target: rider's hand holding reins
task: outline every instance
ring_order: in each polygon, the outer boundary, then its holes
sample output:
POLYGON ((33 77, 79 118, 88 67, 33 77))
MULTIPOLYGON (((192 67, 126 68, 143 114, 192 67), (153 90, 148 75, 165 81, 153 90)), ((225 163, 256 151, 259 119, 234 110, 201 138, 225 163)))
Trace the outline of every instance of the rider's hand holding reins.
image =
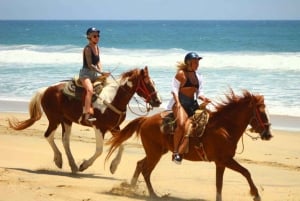
POLYGON ((95 65, 91 65, 91 68, 95 71, 103 76, 108 77, 112 74, 109 72, 104 72, 100 71, 100 69, 95 65))

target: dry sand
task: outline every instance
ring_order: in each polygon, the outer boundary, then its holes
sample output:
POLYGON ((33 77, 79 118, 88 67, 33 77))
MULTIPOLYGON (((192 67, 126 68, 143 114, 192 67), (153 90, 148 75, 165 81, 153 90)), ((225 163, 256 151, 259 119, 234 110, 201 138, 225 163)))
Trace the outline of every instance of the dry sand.
MULTIPOLYGON (((43 135, 48 123, 45 116, 31 127, 23 131, 14 131, 8 128, 7 117, 14 116, 22 120, 28 117, 26 113, 8 113, 0 112, 0 201, 48 201, 52 200, 59 201, 94 201, 119 200, 126 201, 149 200, 144 180, 140 176, 137 189, 122 188, 122 183, 129 182, 133 174, 137 161, 143 157, 144 153, 139 140, 134 138, 129 141, 130 145, 126 147, 121 163, 116 173, 112 175, 109 170, 110 163, 104 164, 104 160, 108 147, 106 146, 103 153, 90 168, 83 172, 75 175, 71 174, 61 142, 61 128, 57 130, 56 141, 63 155, 64 164, 62 169, 58 169, 53 162, 53 153, 43 135)), ((236 159, 249 170, 263 200, 268 201, 300 201, 300 132, 294 131, 273 130, 274 138, 270 141, 253 140, 245 135, 238 145, 236 159)), ((152 174, 152 184, 158 195, 163 196, 162 200, 183 201, 181 200, 198 201, 215 200, 215 167, 213 162, 195 162, 185 161, 179 166, 171 162, 171 153, 169 152, 161 160, 152 174)), ((71 145, 72 152, 78 164, 92 155, 95 148, 93 129, 74 124, 71 145)), ((224 177, 223 194, 223 201, 231 201, 252 200, 246 179, 236 172, 226 169, 224 177)), ((107 134, 105 138, 109 138, 110 134, 107 134)))

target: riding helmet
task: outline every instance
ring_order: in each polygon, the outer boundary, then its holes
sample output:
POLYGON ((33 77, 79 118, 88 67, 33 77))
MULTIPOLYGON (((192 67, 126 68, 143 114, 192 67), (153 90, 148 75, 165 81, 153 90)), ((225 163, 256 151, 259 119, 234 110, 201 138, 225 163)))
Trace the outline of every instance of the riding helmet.
POLYGON ((87 37, 90 33, 96 32, 100 33, 100 29, 99 31, 98 29, 94 27, 89 27, 91 28, 87 29, 86 33, 87 37))
POLYGON ((194 52, 190 52, 187 54, 186 55, 184 59, 184 63, 187 64, 187 60, 188 61, 192 59, 198 59, 199 60, 203 58, 201 57, 196 53, 194 52))

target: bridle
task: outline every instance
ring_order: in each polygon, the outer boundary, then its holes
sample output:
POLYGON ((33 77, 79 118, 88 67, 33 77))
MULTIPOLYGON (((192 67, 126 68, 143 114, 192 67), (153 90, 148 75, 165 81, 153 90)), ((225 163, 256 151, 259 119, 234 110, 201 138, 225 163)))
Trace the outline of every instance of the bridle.
MULTIPOLYGON (((135 92, 143 94, 147 98, 144 98, 146 103, 147 103, 146 105, 147 113, 153 108, 150 104, 151 98, 153 94, 157 94, 157 91, 150 92, 150 90, 148 89, 144 80, 144 78, 140 78, 139 77, 138 82, 135 92)), ((111 104, 105 101, 103 101, 111 110, 118 114, 119 114, 119 119, 117 124, 115 125, 119 125, 120 123, 121 117, 124 116, 126 111, 121 111, 117 108, 111 104)), ((110 75, 112 78, 119 86, 119 84, 115 78, 111 75, 110 75)), ((134 113, 129 106, 128 104, 128 106, 132 113, 134 113)), ((122 87, 121 88, 127 92, 127 90, 122 87)), ((118 126, 116 126, 111 130, 113 130, 118 126)), ((99 96, 96 97, 100 98, 99 96)), ((151 81, 150 78, 149 80, 151 81)))
MULTIPOLYGON (((264 132, 265 134, 267 130, 271 124, 272 123, 267 123, 262 120, 260 115, 259 114, 259 110, 257 106, 253 109, 253 115, 250 120, 248 124, 251 125, 251 124, 254 120, 256 121, 258 126, 264 130, 258 134, 260 135, 258 136, 253 136, 246 131, 245 134, 251 138, 252 140, 256 140, 260 138, 264 139, 264 132)), ((244 149, 244 145, 243 138, 242 136, 242 150, 239 154, 243 153, 244 149)), ((250 131, 252 132, 256 130, 257 129, 251 128, 250 131)))
MULTIPOLYGON (((139 92, 145 95, 143 96, 146 96, 145 101, 147 103, 149 103, 151 99, 152 95, 157 94, 157 92, 156 91, 150 92, 150 91, 147 87, 145 81, 141 81, 143 80, 145 80, 141 78, 138 80, 138 84, 136 90, 137 94, 139 92)), ((151 83, 151 80, 150 81, 151 83)))
MULTIPOLYGON (((262 132, 259 133, 260 137, 263 137, 263 135, 267 130, 271 124, 272 123, 264 122, 263 121, 259 113, 259 111, 258 107, 255 107, 253 113, 253 115, 249 122, 250 126, 251 124, 254 120, 255 120, 257 124, 261 129, 262 127, 262 132)), ((256 130, 255 128, 254 130, 256 130)))
MULTIPOLYGON (((139 80, 138 78, 138 85, 137 83, 136 93, 137 93, 143 94, 144 98, 143 96, 145 103, 146 101, 146 105, 147 111, 148 111, 153 108, 152 107, 150 103, 151 99, 151 97, 156 94, 157 94, 157 91, 155 91, 151 92, 147 87, 146 82, 145 84, 144 78, 140 78, 139 80)), ((150 82, 151 82, 150 78, 149 81, 150 82)))
MULTIPOLYGON (((144 78, 139 78, 138 81, 137 86, 135 90, 136 93, 140 93, 144 95, 146 97, 143 97, 145 101, 147 104, 147 110, 153 109, 152 108, 151 104, 150 106, 151 97, 155 94, 157 94, 157 91, 154 91, 152 92, 148 89, 144 80, 144 78)), ((114 81, 118 84, 118 83, 115 78, 114 78, 111 73, 110 77, 111 76, 112 77, 114 81)), ((123 90, 127 91, 127 90, 122 87, 123 90)), ((150 77, 149 80, 151 81, 150 77)))

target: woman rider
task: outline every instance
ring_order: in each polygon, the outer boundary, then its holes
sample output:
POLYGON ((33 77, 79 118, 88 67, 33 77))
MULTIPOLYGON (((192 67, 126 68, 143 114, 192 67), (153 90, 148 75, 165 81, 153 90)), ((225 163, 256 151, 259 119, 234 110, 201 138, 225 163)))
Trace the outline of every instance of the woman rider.
POLYGON ((167 108, 172 109, 176 118, 176 122, 177 126, 174 135, 174 140, 173 161, 177 164, 181 164, 182 159, 181 155, 184 150, 180 149, 179 145, 184 135, 185 128, 185 124, 188 118, 193 115, 195 111, 199 106, 197 101, 197 97, 204 102, 210 102, 210 100, 204 96, 203 91, 203 80, 202 75, 196 72, 199 66, 199 61, 203 57, 199 57, 197 53, 193 52, 189 52, 185 57, 183 62, 178 62, 177 69, 177 73, 173 79, 172 86, 172 91, 173 97, 170 101, 167 108))
POLYGON ((100 30, 97 29, 93 27, 90 27, 86 32, 86 36, 88 40, 88 44, 85 47, 83 51, 83 66, 81 70, 80 71, 79 76, 83 86, 86 90, 86 94, 85 99, 83 111, 83 124, 90 125, 92 125, 92 122, 96 120, 93 116, 93 110, 91 106, 91 101, 93 93, 93 87, 92 83, 98 78, 98 73, 99 73, 107 77, 111 74, 109 73, 105 73, 101 72, 102 70, 102 66, 100 60, 100 50, 98 46, 98 44, 100 37, 100 30))

